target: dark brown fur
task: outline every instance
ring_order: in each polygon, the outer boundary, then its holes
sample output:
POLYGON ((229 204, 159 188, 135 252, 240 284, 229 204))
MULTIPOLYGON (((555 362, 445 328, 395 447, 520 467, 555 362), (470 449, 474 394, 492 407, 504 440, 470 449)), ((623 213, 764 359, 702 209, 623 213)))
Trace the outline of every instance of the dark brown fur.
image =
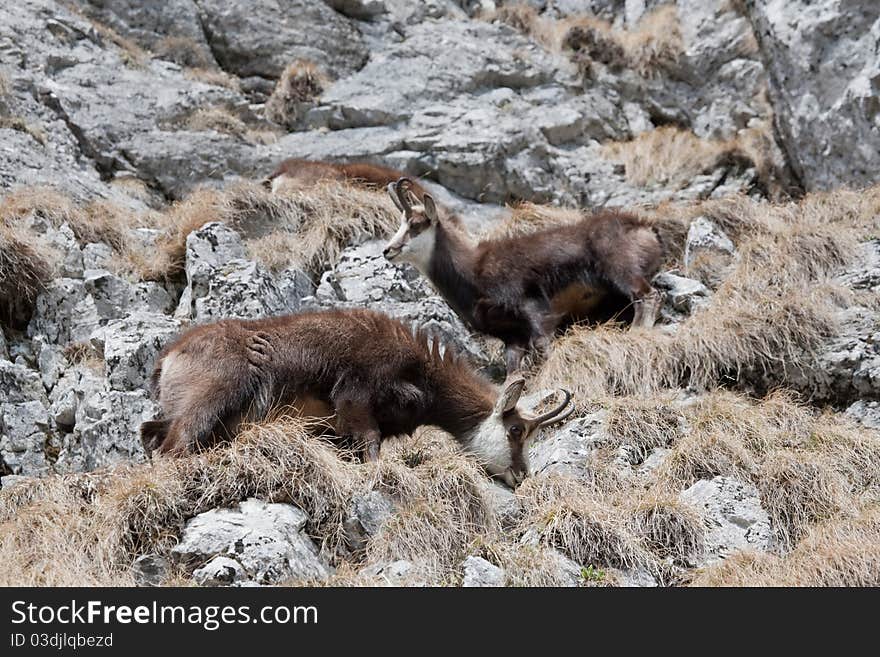
POLYGON ((383 314, 367 310, 310 312, 258 320, 225 320, 191 329, 163 350, 152 378, 166 418, 145 423, 141 433, 147 448, 178 455, 234 435, 241 419, 264 419, 272 408, 287 406, 308 413, 306 406, 329 409, 337 435, 362 443, 369 456, 377 456, 379 443, 383 437, 406 433, 423 424, 434 424, 460 436, 490 415, 497 397, 495 387, 475 373, 466 363, 448 352, 443 358, 428 346, 428 339, 383 314))

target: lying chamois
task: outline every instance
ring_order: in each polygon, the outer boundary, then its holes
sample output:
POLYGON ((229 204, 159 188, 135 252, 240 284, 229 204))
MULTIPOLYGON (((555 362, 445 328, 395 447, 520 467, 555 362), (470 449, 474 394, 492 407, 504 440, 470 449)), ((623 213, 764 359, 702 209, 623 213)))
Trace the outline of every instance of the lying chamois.
POLYGON ((560 406, 535 416, 516 408, 524 383, 523 379, 510 380, 500 391, 449 350, 441 357, 437 341, 431 348, 426 336, 383 314, 365 309, 312 312, 255 320, 225 320, 192 328, 163 350, 152 378, 164 418, 143 423, 140 436, 148 453, 183 455, 220 439, 233 438, 240 423, 265 418, 273 408, 286 407, 300 416, 327 418, 337 437, 364 450, 366 460, 377 460, 382 438, 411 432, 420 425, 433 424, 451 433, 464 449, 474 454, 489 472, 516 487, 528 474, 526 442, 540 427, 566 419, 574 409, 564 413, 572 397, 567 391, 560 406))
MULTIPOLYGON (((333 163, 291 158, 280 163, 274 172, 262 182, 274 192, 283 184, 289 183, 295 186, 303 187, 312 185, 318 182, 330 180, 347 182, 370 189, 384 188, 404 175, 399 171, 384 166, 367 163, 333 163)), ((412 190, 420 200, 425 191, 417 182, 412 182, 412 190)))
POLYGON ((621 295, 634 306, 633 325, 650 327, 655 323, 660 298, 649 282, 661 263, 662 250, 658 237, 651 228, 634 215, 610 210, 586 217, 578 223, 545 229, 526 235, 473 243, 456 218, 440 217, 432 196, 423 193, 421 201, 410 192, 410 182, 406 177, 388 186, 389 194, 402 214, 400 228, 385 247, 384 254, 391 262, 409 262, 428 278, 462 319, 474 329, 503 340, 508 374, 518 371, 527 348, 545 349, 557 329, 567 323, 593 319, 600 304, 609 296, 621 295))

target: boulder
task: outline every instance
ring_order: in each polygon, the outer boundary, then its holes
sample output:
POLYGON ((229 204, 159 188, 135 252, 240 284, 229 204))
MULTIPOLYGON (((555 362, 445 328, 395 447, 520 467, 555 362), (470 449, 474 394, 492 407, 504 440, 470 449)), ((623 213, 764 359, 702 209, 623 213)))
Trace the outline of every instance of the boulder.
POLYGON ((680 501, 697 509, 703 516, 706 531, 703 554, 695 558, 697 567, 702 567, 726 558, 736 552, 744 550, 767 551, 772 549, 775 544, 769 516, 762 506, 757 489, 753 485, 725 476, 718 476, 710 480, 700 480, 679 495, 680 501))
POLYGON ((175 316, 182 319, 193 318, 197 323, 230 317, 253 318, 294 312, 300 308, 301 299, 312 291, 309 276, 298 270, 285 270, 276 276, 257 263, 246 259, 244 246, 238 233, 223 223, 211 222, 191 233, 187 239, 186 269, 187 287, 182 294, 175 316))
POLYGON ((168 316, 154 313, 135 311, 123 319, 109 321, 105 330, 102 348, 105 366, 105 372, 111 388, 115 390, 135 390, 145 387, 152 374, 161 349, 173 339, 181 330, 181 322, 168 316))
POLYGON ((38 336, 57 345, 64 345, 70 342, 87 342, 94 339, 100 344, 103 340, 104 329, 109 321, 122 318, 130 314, 140 312, 160 314, 170 312, 174 307, 174 300, 164 287, 154 282, 133 283, 106 270, 84 270, 82 280, 63 278, 52 280, 37 298, 34 313, 28 326, 28 336, 38 336))
POLYGON ((45 453, 46 444, 50 428, 50 422, 46 407, 38 400, 19 403, 0 403, 0 463, 5 471, 16 475, 33 476, 47 473, 51 469, 45 453))
POLYGON ((502 569, 481 557, 471 555, 466 558, 463 564, 463 575, 462 587, 500 587, 504 586, 505 580, 505 573, 502 569))
POLYGON ((59 457, 59 461, 68 464, 68 469, 88 471, 101 467, 122 463, 143 462, 146 458, 139 436, 140 425, 145 421, 154 419, 158 413, 158 407, 144 390, 122 391, 100 388, 84 395, 77 405, 75 421, 70 442, 66 443, 59 457))
POLYGON ((604 414, 598 411, 568 422, 560 428, 543 430, 541 435, 533 441, 529 451, 529 460, 533 476, 548 474, 566 475, 582 479, 590 477, 590 465, 595 449, 601 446, 604 438, 604 414))
POLYGON ((744 4, 754 28, 768 71, 775 116, 789 161, 807 190, 829 189, 843 185, 861 186, 875 181, 880 161, 880 108, 876 101, 880 87, 880 4, 872 0, 747 0, 744 4))
POLYGON ((670 272, 664 272, 655 276, 652 283, 664 296, 664 303, 661 309, 661 317, 668 321, 679 321, 696 310, 708 304, 711 293, 707 287, 699 281, 674 274, 670 272))
POLYGON ((701 216, 694 219, 689 227, 685 245, 684 258, 685 273, 693 278, 698 278, 704 283, 714 288, 722 282, 728 271, 735 255, 735 246, 728 236, 712 221, 705 217, 701 216))
POLYGON ((326 3, 307 0, 269 0, 243 1, 199 0, 198 4, 204 30, 213 53, 223 69, 242 77, 259 76, 266 78, 278 78, 286 66, 298 58, 312 61, 333 77, 342 77, 360 68, 370 55, 356 27, 346 18, 329 7, 326 3))
POLYGON ((305 582, 325 579, 330 573, 313 542, 303 531, 308 518, 299 508, 288 504, 269 503, 251 498, 230 509, 215 509, 201 514, 187 521, 180 541, 171 551, 172 560, 192 569, 207 561, 212 563, 198 574, 205 581, 219 577, 229 577, 236 582, 244 580, 261 584, 274 584, 287 581, 305 582), (217 556, 226 557, 229 561, 211 562, 217 556), (234 562, 243 569, 240 573, 234 562))
POLYGON ((875 401, 859 400, 846 409, 845 415, 868 428, 880 430, 880 401, 875 401))
POLYGON ((349 512, 344 522, 345 526, 347 544, 351 550, 356 552, 364 549, 369 538, 377 534, 394 510, 393 501, 379 491, 371 490, 354 496, 351 502, 349 512))
POLYGON ((137 586, 161 586, 168 576, 170 569, 170 564, 167 558, 161 555, 154 553, 139 556, 132 564, 132 572, 137 586))
POLYGON ((201 586, 225 586, 234 585, 247 580, 246 574, 243 565, 234 559, 222 555, 215 557, 202 566, 194 570, 192 574, 193 580, 201 586))
POLYGON ((21 364, 11 362, 0 358, 0 403, 21 403, 35 400, 46 401, 46 394, 39 373, 21 364))

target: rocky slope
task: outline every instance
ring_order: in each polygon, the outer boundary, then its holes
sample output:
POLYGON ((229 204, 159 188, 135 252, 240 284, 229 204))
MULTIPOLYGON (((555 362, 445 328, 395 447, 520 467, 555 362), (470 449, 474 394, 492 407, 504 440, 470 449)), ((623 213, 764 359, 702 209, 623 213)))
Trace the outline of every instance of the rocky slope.
POLYGON ((880 163, 880 9, 873 2, 744 0, 538 2, 351 0, 252 2, 101 0, 28 0, 0 7, 0 517, 5 583, 254 584, 313 582, 464 585, 877 584, 880 472, 880 188, 873 186, 880 163), (578 394, 578 417, 541 435, 530 449, 533 477, 514 493, 493 482, 431 429, 386 445, 380 467, 351 463, 288 420, 252 428, 234 445, 175 463, 146 463, 136 428, 158 411, 145 386, 158 352, 182 327, 223 317, 253 317, 321 307, 373 306, 427 328, 497 378, 498 345, 470 333, 424 279, 381 258, 381 239, 396 223, 385 195, 332 183, 273 195, 257 184, 281 158, 289 157, 380 162, 417 176, 476 233, 505 234, 572 219, 571 207, 628 207, 656 222, 668 259, 654 284, 666 298, 658 328, 628 332, 617 326, 569 331, 535 367, 528 388, 538 401, 544 389, 566 384, 578 394))

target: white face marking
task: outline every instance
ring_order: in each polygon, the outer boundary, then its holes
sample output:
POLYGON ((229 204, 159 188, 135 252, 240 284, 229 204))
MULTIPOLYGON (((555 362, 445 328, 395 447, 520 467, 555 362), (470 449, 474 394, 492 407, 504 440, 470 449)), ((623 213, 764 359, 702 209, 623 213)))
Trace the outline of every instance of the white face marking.
POLYGON ((429 226, 413 237, 410 233, 410 224, 403 216, 398 230, 388 243, 387 248, 392 250, 388 259, 394 263, 406 262, 416 267, 422 274, 427 275, 430 263, 434 250, 436 235, 435 226, 429 226))
POLYGON ((466 445, 468 450, 475 455, 483 466, 493 475, 506 476, 512 464, 510 449, 504 425, 500 418, 494 413, 477 426, 466 445))

